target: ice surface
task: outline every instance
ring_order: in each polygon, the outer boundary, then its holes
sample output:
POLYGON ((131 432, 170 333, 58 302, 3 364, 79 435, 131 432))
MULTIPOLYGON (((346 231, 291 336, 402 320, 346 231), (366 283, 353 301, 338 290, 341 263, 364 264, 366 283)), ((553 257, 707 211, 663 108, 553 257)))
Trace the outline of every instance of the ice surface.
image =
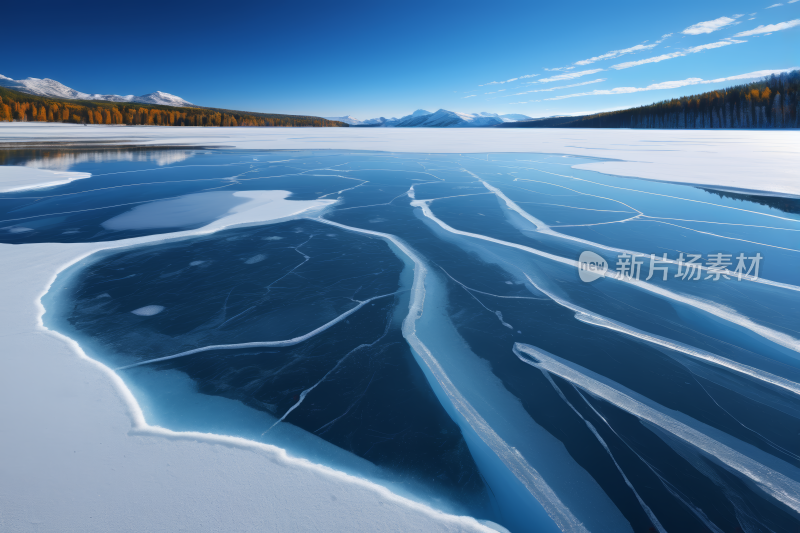
MULTIPOLYGON (((704 189, 603 175, 580 169, 589 160, 561 155, 370 152, 180 151, 190 156, 167 166, 152 158, 75 158, 75 170, 89 170, 93 177, 51 190, 3 195, 0 216, 0 246, 3 294, 13 295, 0 315, 0 336, 16 355, 0 361, 0 375, 32 378, 2 383, 0 406, 31 399, 36 427, 19 433, 22 450, 46 446, 50 457, 70 457, 79 472, 101 472, 105 481, 125 470, 126 483, 86 484, 115 518, 129 500, 157 506, 129 491, 143 491, 175 506, 217 498, 216 487, 255 487, 270 505, 279 500, 284 468, 310 488, 332 475, 337 500, 358 493, 369 516, 386 518, 389 530, 481 529, 474 519, 455 519, 430 508, 471 515, 494 530, 525 531, 792 531, 797 524, 800 419, 796 266, 798 218, 792 198, 714 195, 704 189), (760 252, 765 256, 759 280, 634 282, 607 276, 585 285, 577 277, 577 256, 587 248, 612 262, 620 252, 760 252), (187 456, 175 478, 198 485, 186 501, 151 484, 177 444, 187 456), (192 461, 216 465, 202 450, 216 445, 231 457, 217 486, 192 472, 192 461), (399 512, 384 511, 360 490, 395 497, 399 512), (539 357, 520 362, 512 347, 535 346, 539 357), (124 460, 138 454, 141 477, 131 475, 124 460), (92 435, 92 454, 81 455, 81 435, 92 435), (273 445, 325 467, 284 457, 273 445), (67 416, 60 409, 75 402, 84 402, 67 416), (264 455, 280 459, 264 471, 264 455), (65 446, 45 432, 65 434, 65 446)), ((224 502, 241 520, 272 515, 272 523, 291 524, 295 512, 327 519, 339 530, 383 528, 381 518, 364 527, 349 507, 320 507, 312 488, 276 512, 232 489, 238 503, 224 502)), ((50 505, 59 482, 22 508, 0 488, 0 496, 30 517, 38 510, 66 525, 96 514, 96 507, 50 505)), ((637 132, 638 160, 680 167, 695 156, 672 153, 668 163, 650 147, 667 141, 637 132)), ((418 140, 374 134, 326 132, 322 143, 359 143, 362 135, 406 149, 418 140)), ((571 147, 607 142, 574 130, 571 147)), ((446 132, 430 147, 444 146, 462 135, 446 132)), ((706 139, 720 151, 712 159, 730 150, 721 140, 706 139)), ((10 431, 25 424, 13 409, 13 423, 10 431)), ((101 530, 120 529, 107 517, 101 530)), ((234 143, 250 134, 235 131, 234 143)), ((479 142, 495 143, 495 132, 479 142)))
POLYGON ((237 197, 231 192, 205 192, 168 200, 157 201, 137 206, 129 211, 103 222, 102 226, 107 229, 116 231, 158 228, 177 228, 210 222, 222 216, 237 206, 248 201, 244 198, 237 197))
POLYGON ((752 481, 768 494, 795 511, 800 513, 800 471, 747 445, 687 417, 664 408, 624 387, 567 361, 529 345, 519 343, 514 346, 514 352, 521 361, 567 380, 594 396, 602 399, 656 426, 694 446, 730 469, 752 481), (763 465, 759 460, 769 462, 763 465))

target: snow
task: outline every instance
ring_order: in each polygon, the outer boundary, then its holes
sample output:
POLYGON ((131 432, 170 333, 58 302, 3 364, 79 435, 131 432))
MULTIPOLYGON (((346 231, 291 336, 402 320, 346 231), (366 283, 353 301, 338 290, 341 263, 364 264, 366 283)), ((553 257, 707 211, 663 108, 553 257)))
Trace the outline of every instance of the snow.
POLYGON ((0 442, 0 510, 0 529, 17 532, 50 531, 256 531, 329 532, 348 531, 485 532, 495 530, 471 518, 448 515, 401 497, 372 482, 289 456, 283 449, 239 438, 193 432, 177 432, 149 425, 131 391, 111 369, 87 356, 76 342, 44 327, 42 300, 59 272, 98 251, 205 234, 235 225, 261 223, 325 208, 333 201, 295 202, 262 196, 263 191, 237 192, 249 201, 235 207, 226 216, 196 230, 101 243, 44 243, 17 245, 0 244, 0 289, 4 304, 0 309, 0 335, 3 339, 3 356, 0 360, 0 418, 4 434, 0 442))
POLYGON ((130 102, 184 107, 194 105, 180 97, 159 91, 140 96, 129 95, 125 96, 115 95, 90 94, 81 92, 68 87, 55 80, 50 79, 28 78, 21 80, 16 80, 0 75, 0 86, 26 93, 42 96, 68 99, 87 100, 99 100, 115 102, 130 102))
POLYGON ((245 261, 245 264, 255 264, 260 262, 266 259, 266 256, 263 254, 259 254, 250 258, 245 261))
MULTIPOLYGON (((139 126, 122 128, 113 126, 81 126, 47 123, 0 123, 0 142, 64 141, 75 142, 105 141, 139 145, 226 146, 242 149, 303 149, 368 150, 417 153, 474 153, 501 152, 565 154, 608 159, 577 165, 577 168, 621 176, 747 191, 760 191, 771 194, 800 196, 800 184, 796 169, 800 167, 800 131, 696 130, 506 129, 456 129, 426 130, 395 128, 212 128, 139 126)), ((558 174, 571 175, 568 166, 558 174)))
POLYGON ((165 308, 164 306, 156 305, 149 305, 132 311, 130 312, 138 316, 153 316, 162 312, 165 308))
POLYGON ((0 175, 0 192, 8 192, 49 187, 68 183, 75 180, 89 178, 92 174, 83 172, 76 172, 56 171, 18 166, 3 166, 0 175))

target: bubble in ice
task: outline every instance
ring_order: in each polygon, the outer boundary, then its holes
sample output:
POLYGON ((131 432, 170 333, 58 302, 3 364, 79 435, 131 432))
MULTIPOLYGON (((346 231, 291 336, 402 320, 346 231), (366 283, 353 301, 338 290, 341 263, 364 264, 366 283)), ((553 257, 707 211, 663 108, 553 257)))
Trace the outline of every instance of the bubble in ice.
POLYGON ((139 316, 153 316, 158 314, 162 312, 165 308, 164 306, 156 305, 149 305, 137 309, 130 312, 139 316))
POLYGON ((271 241, 283 240, 283 237, 277 236, 269 236, 267 237, 262 237, 262 240, 271 241))
POLYGON ((192 261, 190 264, 190 266, 197 266, 206 262, 205 260, 198 260, 196 261, 192 261))

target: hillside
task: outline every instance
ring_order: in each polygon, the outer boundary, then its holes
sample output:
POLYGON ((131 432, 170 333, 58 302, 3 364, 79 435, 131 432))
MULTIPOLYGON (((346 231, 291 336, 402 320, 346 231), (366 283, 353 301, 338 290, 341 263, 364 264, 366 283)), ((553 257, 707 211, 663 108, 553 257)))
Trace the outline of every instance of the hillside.
POLYGON ((496 127, 625 128, 687 129, 779 129, 800 127, 800 103, 797 98, 800 91, 800 71, 796 70, 779 76, 773 75, 759 81, 695 95, 663 101, 640 107, 567 119, 549 119, 501 124, 496 127))
POLYGON ((115 102, 140 103, 184 107, 193 107, 191 103, 177 96, 160 91, 156 91, 142 96, 126 95, 128 96, 101 94, 94 94, 84 93, 71 88, 55 80, 47 78, 42 79, 29 77, 21 80, 15 80, 0 74, 0 87, 2 87, 33 95, 53 98, 79 100, 97 100, 115 102))
POLYGON ((244 126, 267 127, 348 127, 346 123, 333 121, 318 117, 259 113, 210 108, 115 102, 99 100, 81 100, 54 98, 33 95, 0 86, 0 122, 21 121, 56 122, 86 124, 181 126, 244 126))

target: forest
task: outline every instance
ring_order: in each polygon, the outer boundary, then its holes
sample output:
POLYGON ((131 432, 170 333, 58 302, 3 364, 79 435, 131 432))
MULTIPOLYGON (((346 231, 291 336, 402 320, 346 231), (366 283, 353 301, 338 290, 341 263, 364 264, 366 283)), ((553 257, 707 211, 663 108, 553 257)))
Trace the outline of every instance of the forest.
POLYGON ((347 124, 318 117, 256 113, 197 107, 178 107, 144 104, 99 101, 65 100, 36 96, 0 87, 0 121, 55 122, 82 124, 179 126, 243 126, 266 127, 347 127, 347 124))
POLYGON ((800 91, 800 70, 770 76, 761 80, 724 89, 659 102, 635 108, 578 117, 565 117, 503 124, 498 127, 565 128, 628 128, 677 129, 779 129, 800 127, 800 103, 797 98, 800 91))

